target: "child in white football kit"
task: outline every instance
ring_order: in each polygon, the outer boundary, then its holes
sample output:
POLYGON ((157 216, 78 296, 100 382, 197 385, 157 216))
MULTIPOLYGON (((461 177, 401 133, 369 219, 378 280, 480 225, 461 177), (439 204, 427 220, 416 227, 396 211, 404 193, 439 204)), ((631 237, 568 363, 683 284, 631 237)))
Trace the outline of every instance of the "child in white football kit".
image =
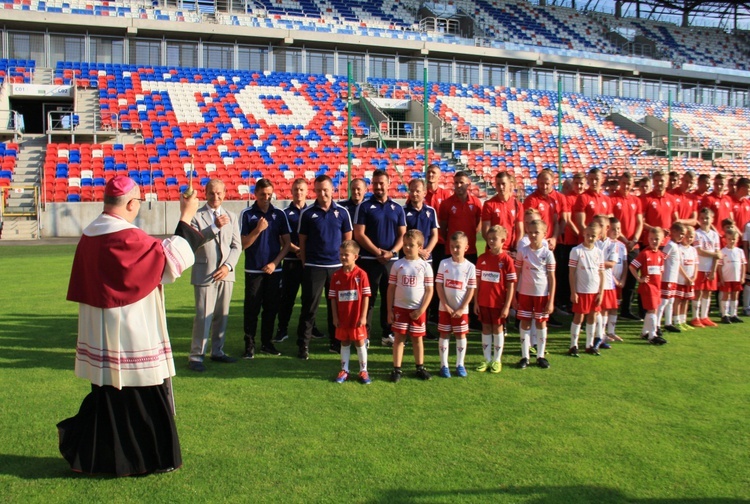
POLYGON ((456 374, 460 377, 466 377, 465 358, 467 343, 466 337, 469 330, 469 306, 476 289, 476 267, 463 256, 468 248, 468 239, 464 232, 458 231, 451 236, 450 241, 451 257, 441 261, 435 280, 436 290, 440 300, 439 311, 438 330, 440 334, 439 345, 439 352, 441 363, 439 376, 445 378, 451 377, 448 365, 449 342, 451 333, 455 334, 456 342, 456 374))
POLYGON ((709 208, 703 208, 700 212, 698 218, 700 227, 695 232, 695 240, 693 244, 698 254, 698 271, 695 282, 696 300, 694 304, 694 318, 690 324, 694 327, 714 327, 718 325, 708 318, 711 296, 718 288, 716 276, 717 263, 720 256, 720 239, 718 234, 711 226, 713 222, 714 212, 709 208))
POLYGON ((720 250, 721 257, 719 261, 718 277, 722 312, 721 322, 727 324, 744 322, 738 316, 738 301, 746 271, 746 258, 742 249, 736 246, 740 233, 734 228, 729 228, 725 234, 726 246, 720 250))
POLYGON ((607 342, 606 331, 610 311, 617 312, 618 304, 614 278, 613 273, 613 269, 616 265, 618 260, 617 251, 617 244, 620 242, 615 238, 614 240, 609 238, 610 218, 604 215, 597 215, 594 219, 601 227, 599 238, 595 244, 602 252, 604 271, 602 302, 599 312, 595 315, 596 319, 596 324, 594 346, 595 350, 612 348, 607 342))
POLYGON ((530 351, 530 333, 532 320, 536 322, 537 332, 537 364, 544 369, 549 368, 549 363, 545 356, 547 333, 546 323, 554 308, 555 278, 555 259, 553 253, 548 248, 543 246, 543 242, 547 229, 546 224, 541 220, 534 220, 530 225, 527 234, 530 241, 529 245, 519 247, 516 256, 515 266, 519 279, 519 283, 517 299, 517 317, 521 322, 520 328, 522 357, 518 364, 519 369, 525 369, 529 365, 530 351))
MULTIPOLYGON (((610 225, 607 234, 610 244, 605 253, 614 264, 611 269, 612 282, 615 293, 615 308, 607 308, 606 317, 606 327, 605 336, 608 341, 623 341, 616 333, 616 327, 618 316, 618 310, 621 299, 621 293, 626 281, 627 272, 627 258, 628 254, 626 245, 620 239, 622 234, 620 221, 614 217, 609 218, 610 225)), ((603 308, 611 306, 611 302, 608 302, 605 291, 605 297, 603 300, 603 308)), ((603 343, 602 348, 606 348, 603 343)))
POLYGON ((585 319, 586 327, 586 352, 596 356, 600 355, 595 345, 596 315, 600 310, 603 297, 604 283, 604 259, 602 251, 595 245, 602 227, 596 222, 592 222, 583 231, 583 242, 572 250, 569 259, 569 279, 574 316, 571 326, 571 341, 568 354, 573 357, 579 357, 578 342, 582 324, 585 319))
POLYGON ((677 293, 677 283, 681 275, 685 276, 682 270, 682 262, 680 252, 680 242, 683 240, 685 232, 685 226, 680 223, 673 223, 670 229, 670 240, 662 249, 664 256, 664 272, 662 276, 661 289, 661 302, 657 311, 657 325, 662 327, 662 316, 665 322, 664 329, 669 332, 680 333, 681 329, 675 326, 673 318, 674 304, 677 293))
POLYGON ((420 231, 413 229, 406 232, 403 241, 403 249, 404 257, 395 262, 390 271, 387 295, 387 321, 391 325, 395 338, 393 346, 393 362, 394 368, 390 376, 391 382, 399 382, 402 376, 401 366, 406 335, 411 335, 417 377, 423 380, 429 380, 432 376, 424 369, 424 351, 422 339, 426 333, 426 311, 433 294, 434 278, 431 265, 419 257, 419 252, 424 243, 424 236, 420 231))
POLYGON ((687 323, 688 319, 688 310, 690 303, 695 299, 694 285, 697 274, 698 255, 696 249, 692 246, 695 236, 694 228, 690 226, 686 226, 686 231, 680 246, 680 254, 682 266, 682 270, 677 282, 677 290, 676 307, 677 317, 676 324, 682 331, 695 329, 687 323))

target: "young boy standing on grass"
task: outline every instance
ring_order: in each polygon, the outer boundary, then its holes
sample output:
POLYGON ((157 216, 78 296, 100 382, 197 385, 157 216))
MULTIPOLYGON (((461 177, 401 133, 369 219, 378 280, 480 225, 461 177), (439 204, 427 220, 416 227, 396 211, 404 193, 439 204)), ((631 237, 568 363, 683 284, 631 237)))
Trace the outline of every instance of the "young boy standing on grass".
POLYGON ((664 271, 661 284, 661 302, 657 311, 657 326, 662 327, 662 318, 664 318, 664 329, 669 332, 680 333, 681 329, 675 326, 673 318, 674 303, 677 292, 677 282, 683 272, 682 268, 679 243, 683 240, 685 231, 685 226, 680 223, 673 223, 670 229, 670 240, 662 249, 664 256, 664 271))
POLYGON ((510 310, 511 303, 515 293, 515 286, 517 278, 513 259, 503 251, 503 246, 507 236, 507 230, 498 224, 489 228, 486 235, 489 250, 478 258, 476 268, 477 291, 474 301, 474 311, 482 324, 482 343, 484 360, 477 366, 477 371, 483 372, 489 369, 491 373, 500 373, 502 369, 501 359, 504 345, 504 329, 510 310))
POLYGON ((387 322, 391 324, 395 340, 393 346, 393 360, 394 368, 390 376, 391 382, 398 383, 402 376, 401 368, 406 335, 410 333, 416 367, 416 376, 423 380, 430 380, 431 376, 424 367, 424 351, 422 338, 426 335, 426 311, 432 298, 434 287, 434 277, 431 265, 420 257, 419 253, 424 243, 424 236, 419 230, 411 229, 404 235, 402 252, 404 257, 395 262, 391 269, 387 294, 387 322))
POLYGON ((608 257, 614 264, 611 269, 612 285, 614 300, 607 298, 607 284, 605 287, 602 310, 606 310, 606 325, 605 336, 607 341, 623 341, 616 333, 616 326, 618 315, 618 311, 622 296, 622 289, 625 284, 627 273, 626 262, 627 264, 627 247, 620 239, 622 235, 621 221, 614 217, 609 218, 609 228, 607 233, 608 239, 608 245, 605 251, 605 259, 608 257))
MULTIPOLYGON (((695 236, 695 231, 693 227, 687 226, 683 240, 680 245, 681 269, 681 273, 678 278, 677 285, 677 297, 676 301, 677 321, 677 326, 682 330, 695 330, 692 326, 687 323, 688 318, 688 307, 695 297, 694 288, 697 272, 697 266, 698 258, 696 249, 692 246, 695 236)), ((696 315, 698 310, 694 308, 696 315)))
POLYGON ((340 247, 340 259, 343 266, 332 275, 330 293, 333 324, 336 328, 335 337, 341 344, 340 356, 341 360, 341 370, 335 380, 338 383, 344 383, 349 377, 349 367, 351 344, 354 341, 360 365, 359 380, 361 384, 371 384, 367 368, 366 327, 368 304, 366 298, 372 294, 367 274, 355 264, 359 254, 360 248, 355 240, 345 240, 340 247))
POLYGON ((641 251, 637 257, 630 263, 629 270, 639 282, 638 291, 643 307, 646 312, 642 333, 642 337, 647 338, 651 344, 660 345, 667 343, 665 339, 657 335, 657 318, 656 313, 661 301, 660 291, 664 262, 664 254, 659 250, 659 246, 663 240, 664 233, 661 227, 654 227, 649 230, 648 247, 641 251))
POLYGON ((465 358, 467 343, 466 337, 469 330, 469 306, 476 289, 476 267, 463 256, 468 249, 468 239, 465 233, 457 231, 450 238, 450 246, 451 257, 441 261, 435 280, 436 290, 440 301, 439 312, 438 330, 440 334, 439 345, 439 350, 441 365, 439 376, 445 378, 451 377, 448 365, 449 344, 451 332, 455 335, 457 356, 456 367, 456 374, 460 377, 466 377, 465 358))
POLYGON ((718 234, 711 226, 713 221, 714 211, 707 207, 701 210, 698 216, 699 226, 695 233, 695 240, 693 244, 698 254, 698 271, 695 283, 696 296, 699 310, 690 324, 694 327, 713 327, 717 325, 708 318, 711 296, 718 288, 716 276, 717 263, 721 256, 720 251, 720 239, 718 234))
POLYGON ((721 293, 721 299, 722 313, 721 322, 727 324, 744 322, 738 316, 738 310, 739 294, 742 290, 742 281, 745 277, 747 260, 742 249, 736 246, 739 236, 738 230, 733 227, 725 232, 726 246, 720 251, 721 255, 719 262, 719 289, 721 293))
POLYGON ((530 349, 530 333, 532 320, 536 321, 537 333, 537 364, 544 369, 549 368, 549 363, 545 356, 547 332, 546 322, 554 309, 555 277, 555 259, 553 253, 543 243, 547 228, 543 220, 534 220, 530 224, 527 234, 530 241, 529 245, 518 247, 515 264, 517 272, 520 276, 517 300, 517 317, 520 321, 522 357, 518 364, 519 369, 524 369, 529 365, 530 349))
POLYGON ((582 322, 586 322, 586 352, 596 356, 600 355, 594 344, 596 325, 596 316, 600 309, 603 297, 604 281, 604 259, 602 251, 595 245, 601 231, 601 227, 595 220, 583 230, 583 242, 572 250, 569 261, 569 280, 574 317, 571 326, 571 344, 568 354, 574 357, 578 357, 578 343, 582 322))

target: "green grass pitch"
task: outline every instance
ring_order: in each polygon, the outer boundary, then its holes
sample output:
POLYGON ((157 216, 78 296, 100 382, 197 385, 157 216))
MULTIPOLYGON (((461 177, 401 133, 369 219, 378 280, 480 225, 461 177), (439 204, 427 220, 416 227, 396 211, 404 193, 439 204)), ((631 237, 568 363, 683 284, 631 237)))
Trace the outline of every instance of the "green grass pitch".
MULTIPOLYGON (((618 333, 626 339, 598 357, 569 358, 567 329, 550 331, 550 369, 515 369, 520 347, 515 331, 507 339, 501 375, 471 372, 481 358, 479 336, 472 333, 468 351, 469 378, 421 382, 411 377, 413 362, 407 346, 404 381, 396 385, 389 383, 390 351, 374 343, 370 351, 371 386, 332 383, 340 365, 323 340, 313 342, 310 361, 298 361, 293 339, 279 345, 283 357, 260 356, 228 366, 207 361, 208 372, 199 375, 186 370, 192 320, 192 288, 187 277, 166 288, 169 325, 178 373, 174 382, 184 467, 171 474, 124 479, 94 478, 73 474, 57 450, 56 422, 75 414, 90 385, 73 374, 78 307, 65 299, 74 246, 0 247, 2 290, 0 309, 0 493, 4 502, 359 502, 363 503, 532 502, 608 503, 631 502, 740 502, 750 500, 750 385, 747 377, 750 323, 670 335, 668 346, 652 347, 638 339, 639 324, 620 323, 618 333)), ((242 280, 236 283, 226 352, 238 357, 242 350, 242 280)), ((438 367, 437 343, 426 342, 426 364, 435 374, 438 367)), ((319 311, 319 326, 324 327, 324 310, 319 311)))

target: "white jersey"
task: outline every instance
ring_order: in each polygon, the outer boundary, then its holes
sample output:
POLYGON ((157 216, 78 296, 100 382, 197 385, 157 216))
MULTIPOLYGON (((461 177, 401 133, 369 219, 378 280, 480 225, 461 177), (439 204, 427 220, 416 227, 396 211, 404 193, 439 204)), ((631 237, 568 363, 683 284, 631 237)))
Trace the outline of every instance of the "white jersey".
POLYGON ((433 287, 434 283, 434 277, 431 265, 422 259, 408 260, 404 257, 395 262, 391 268, 389 279, 389 284, 396 285, 394 300, 394 307, 414 310, 420 307, 424 298, 426 287, 433 287))
POLYGON ((553 253, 545 246, 533 251, 530 246, 518 247, 515 263, 519 280, 518 293, 530 296, 545 296, 549 295, 549 287, 547 274, 555 271, 555 259, 553 253))
MULTIPOLYGON (((465 300, 468 293, 468 289, 476 289, 477 285, 476 280, 476 270, 474 265, 466 259, 460 263, 454 262, 452 258, 442 260, 439 266, 435 282, 443 285, 446 302, 452 307, 456 308, 462 305, 465 300)), ((444 303, 441 301, 439 305, 439 310, 447 311, 444 303)), ((460 313, 463 314, 468 314, 468 307, 460 313)))
POLYGON ((590 249, 581 244, 572 249, 568 266, 575 269, 576 285, 576 292, 580 294, 598 294, 600 286, 600 274, 604 269, 604 256, 602 251, 597 245, 590 249))
POLYGON ((687 280, 688 278, 692 279, 695 274, 698 261, 698 257, 696 249, 692 246, 679 245, 682 268, 688 276, 686 278, 683 274, 678 276, 677 285, 687 285, 687 280))
MULTIPOLYGON (((705 251, 718 252, 720 249, 720 241, 718 233, 713 230, 704 231, 700 228, 695 230, 695 237, 693 245, 697 249, 701 249, 705 251)), ((698 271, 706 273, 711 272, 712 270, 714 258, 698 255, 698 271)))
POLYGON ((725 247, 720 251, 722 256, 719 261, 719 265, 721 272, 721 279, 725 282, 740 282, 745 280, 742 277, 742 266, 746 264, 746 260, 744 252, 741 248, 737 247, 731 248, 725 247))
POLYGON ((624 258, 621 253, 619 245, 624 249, 624 244, 616 240, 613 240, 607 237, 603 240, 597 241, 597 245, 602 252, 604 262, 611 262, 616 263, 610 268, 604 268, 604 290, 612 290, 616 288, 614 279, 617 278, 619 279, 622 272, 624 258), (614 268, 619 266, 616 277, 614 268))
POLYGON ((662 252, 665 254, 664 263, 664 271, 662 277, 662 283, 676 283, 679 277, 679 268, 681 261, 679 246, 674 241, 670 240, 663 248, 662 252))
MULTIPOLYGON (((614 259, 607 259, 615 261, 615 264, 612 269, 612 275, 613 279, 612 288, 616 288, 614 280, 619 280, 623 278, 623 273, 627 271, 628 253, 625 244, 618 240, 612 240, 614 252, 610 257, 614 259)), ((606 284, 604 289, 607 289, 606 284)))

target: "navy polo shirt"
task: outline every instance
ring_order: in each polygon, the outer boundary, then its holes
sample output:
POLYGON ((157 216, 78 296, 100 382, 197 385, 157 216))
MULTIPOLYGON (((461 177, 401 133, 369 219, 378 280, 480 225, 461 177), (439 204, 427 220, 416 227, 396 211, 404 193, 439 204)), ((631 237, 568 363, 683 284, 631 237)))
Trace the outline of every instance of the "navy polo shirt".
MULTIPOLYGON (((262 268, 274 260, 281 249, 280 236, 290 234, 290 228, 285 213, 270 204, 267 212, 263 213, 256 202, 250 207, 243 209, 240 215, 240 229, 241 235, 249 235, 257 226, 258 222, 261 217, 265 218, 269 225, 258 237, 252 245, 245 250, 245 271, 251 273, 262 273, 262 268)), ((275 272, 281 272, 280 268, 275 272)))
POLYGON ((353 199, 349 199, 338 202, 338 205, 345 207, 349 213, 352 218, 355 216, 358 205, 351 200, 353 199))
MULTIPOLYGON (((373 197, 365 200, 359 206, 355 217, 356 224, 365 226, 365 234, 376 247, 390 252, 395 246, 399 226, 406 226, 406 222, 403 207, 388 197, 385 202, 380 202, 373 197)), ((361 258, 375 258, 371 252, 362 247, 361 258)), ((391 260, 397 260, 396 256, 391 260)))
MULTIPOLYGON (((415 229, 420 231, 424 236, 424 245, 426 245, 431 235, 432 230, 439 228, 436 211, 433 207, 423 203, 421 210, 416 210, 409 201, 404 207, 407 230, 415 229)), ((431 255, 429 259, 431 260, 431 255)))
POLYGON ((328 210, 324 211, 316 201, 302 211, 299 220, 298 235, 306 235, 305 261, 307 266, 330 267, 336 268, 341 267, 339 255, 339 249, 342 242, 343 234, 352 231, 351 217, 345 208, 332 201, 328 210))
MULTIPOLYGON (((292 244, 299 246, 298 225, 300 216, 303 210, 309 206, 305 204, 299 209, 294 203, 290 203, 290 205, 284 210, 291 230, 290 236, 290 240, 292 244)), ((296 254, 290 251, 285 258, 285 260, 292 260, 297 261, 299 260, 296 254)))

